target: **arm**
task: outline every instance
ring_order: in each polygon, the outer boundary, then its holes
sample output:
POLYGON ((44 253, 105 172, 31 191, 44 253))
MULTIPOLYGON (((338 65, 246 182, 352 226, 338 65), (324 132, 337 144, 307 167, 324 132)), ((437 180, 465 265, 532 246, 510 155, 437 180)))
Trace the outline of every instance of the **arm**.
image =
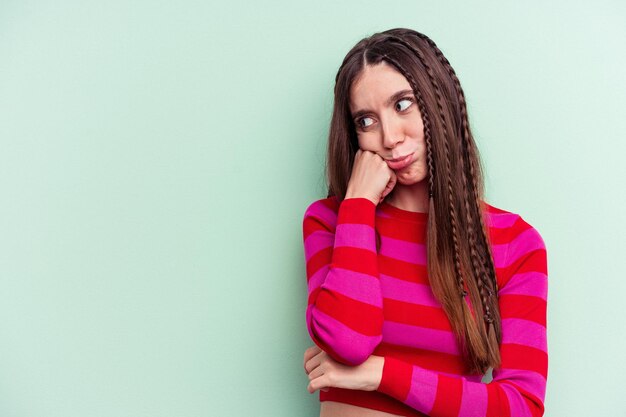
POLYGON ((543 415, 548 361, 546 325, 547 291, 547 260, 544 242, 536 230, 519 218, 514 226, 503 266, 505 283, 498 292, 499 305, 502 321, 501 366, 493 371, 493 381, 488 384, 471 381, 463 377, 451 376, 410 364, 392 357, 385 357, 381 382, 377 390, 393 397, 421 412, 433 417, 481 416, 492 417, 538 417, 543 415))
POLYGON ((303 234, 308 292, 308 304, 306 312, 307 327, 312 340, 335 360, 346 365, 355 366, 364 362, 371 354, 382 339, 383 312, 382 307, 382 294, 379 279, 375 235, 375 203, 365 198, 347 198, 341 202, 337 213, 319 201, 311 204, 305 213, 303 221, 303 234))

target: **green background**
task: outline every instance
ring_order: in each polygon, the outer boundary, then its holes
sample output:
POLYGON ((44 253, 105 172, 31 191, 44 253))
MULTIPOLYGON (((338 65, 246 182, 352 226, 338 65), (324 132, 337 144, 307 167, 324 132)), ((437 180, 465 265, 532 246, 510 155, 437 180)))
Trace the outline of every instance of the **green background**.
POLYGON ((1 1, 0 6, 0 415, 4 417, 233 416, 315 416, 319 414, 318 392, 310 396, 301 359, 310 342, 304 320, 306 297, 301 222, 307 204, 325 196, 323 168, 334 77, 344 55, 362 37, 393 27, 409 27, 428 34, 447 56, 460 78, 468 100, 470 119, 485 163, 488 202, 521 215, 543 234, 549 257, 549 369, 545 416, 614 416, 626 409, 624 390, 625 245, 624 140, 626 12, 625 2, 455 1, 230 2, 174 1, 1 1))

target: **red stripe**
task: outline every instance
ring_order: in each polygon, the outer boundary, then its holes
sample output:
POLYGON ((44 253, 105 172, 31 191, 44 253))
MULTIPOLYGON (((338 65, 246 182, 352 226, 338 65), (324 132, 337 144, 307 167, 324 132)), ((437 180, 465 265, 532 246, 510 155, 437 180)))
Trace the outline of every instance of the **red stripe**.
POLYGON ((442 308, 414 304, 402 301, 384 298, 383 301, 386 320, 409 325, 417 326, 434 329, 452 331, 450 321, 442 308))
POLYGON ((440 352, 430 350, 392 344, 384 342, 381 342, 376 348, 373 354, 379 356, 392 356, 398 359, 424 368, 430 370, 455 374, 461 375, 466 370, 466 366, 461 356, 440 352))
POLYGON ((483 211, 486 211, 490 213, 503 214, 511 213, 487 203, 483 200, 481 200, 481 202, 483 206, 483 211))
POLYGON ((491 384, 486 384, 488 396, 488 402, 486 416, 484 417, 511 417, 509 402, 505 392, 499 384, 495 383, 489 383, 491 384))
POLYGON ((342 224, 364 224, 374 226, 375 222, 375 211, 376 207, 373 202, 365 198, 345 199, 341 204, 338 213, 337 225, 342 224))
POLYGON ((339 202, 338 199, 334 196, 330 196, 332 197, 328 197, 325 199, 319 200, 324 206, 330 209, 335 212, 337 212, 339 206, 339 202))
POLYGON ((334 251, 332 261, 333 266, 378 277, 378 265, 376 253, 370 250, 345 246, 334 248, 334 251))
POLYGON ((311 257, 306 264, 306 269, 307 281, 321 268, 328 265, 330 263, 330 259, 332 255, 333 249, 332 247, 327 247, 327 248, 320 250, 311 257))
POLYGON ((508 228, 509 232, 510 240, 511 241, 515 240, 520 234, 529 229, 533 227, 529 224, 520 216, 516 220, 512 226, 508 228))
POLYGON ((322 231, 332 233, 334 232, 331 227, 327 225, 320 219, 311 216, 307 216, 303 221, 303 240, 306 240, 307 237, 313 233, 318 231, 322 231))
POLYGON ((368 336, 377 336, 381 334, 382 330, 383 317, 382 310, 378 307, 350 298, 340 293, 327 290, 323 290, 319 287, 311 293, 308 299, 308 305, 315 303, 318 310, 332 317, 359 333, 368 336))
POLYGON ((323 391, 319 391, 319 399, 321 402, 326 401, 332 401, 350 404, 373 410, 377 410, 399 416, 422 417, 428 416, 412 408, 387 394, 376 391, 365 391, 330 387, 327 392, 323 391))
POLYGON ((385 357, 381 381, 379 385, 378 390, 402 401, 405 401, 411 388, 413 365, 401 361, 393 357, 385 357))
POLYGON ((508 266, 500 269, 500 273, 504 278, 501 287, 507 284, 511 277, 518 273, 537 272, 547 274, 547 257, 546 250, 542 248, 527 253, 520 257, 508 266))
POLYGON ((383 255, 378 255, 378 264, 380 273, 410 282, 429 285, 428 274, 426 265, 415 264, 391 258, 383 255))
POLYGON ((547 304, 545 300, 536 296, 526 295, 504 294, 499 297, 500 314, 502 318, 518 318, 532 321, 546 327, 547 304))
POLYGON ((509 229, 503 228, 489 227, 489 238, 491 243, 500 245, 501 244, 506 244, 510 242, 509 229))
POLYGON ((463 390, 462 379, 439 374, 435 401, 429 415, 433 417, 441 417, 458 416, 460 410, 462 394, 463 390))
POLYGON ((538 272, 547 273, 547 256, 545 248, 541 248, 528 252, 521 256, 504 269, 508 269, 511 273, 520 272, 538 272))
POLYGON ((509 227, 500 228, 491 226, 489 229, 489 234, 490 240, 492 244, 508 244, 512 241, 516 239, 520 234, 530 228, 532 227, 522 219, 519 216, 514 223, 514 224, 509 227))
POLYGON ((509 344, 502 344, 500 349, 502 361, 501 368, 506 369, 515 369, 531 371, 541 374, 547 380, 548 356, 545 351, 528 346, 517 344, 507 343, 509 344))
POLYGON ((413 243, 424 244, 426 243, 426 232, 427 228, 422 225, 417 225, 413 223, 409 222, 406 223, 406 227, 398 227, 398 220, 396 219, 391 220, 383 217, 376 217, 376 228, 382 236, 413 243))

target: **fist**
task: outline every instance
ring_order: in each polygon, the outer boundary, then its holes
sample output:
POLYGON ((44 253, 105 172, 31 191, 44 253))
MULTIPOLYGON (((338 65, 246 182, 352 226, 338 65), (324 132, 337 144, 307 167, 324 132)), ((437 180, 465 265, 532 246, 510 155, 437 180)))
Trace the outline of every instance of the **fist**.
POLYGON ((367 198, 377 205, 393 190, 397 180, 395 172, 389 168, 384 159, 374 152, 359 149, 356 153, 345 199, 346 198, 355 198, 360 197, 367 198))

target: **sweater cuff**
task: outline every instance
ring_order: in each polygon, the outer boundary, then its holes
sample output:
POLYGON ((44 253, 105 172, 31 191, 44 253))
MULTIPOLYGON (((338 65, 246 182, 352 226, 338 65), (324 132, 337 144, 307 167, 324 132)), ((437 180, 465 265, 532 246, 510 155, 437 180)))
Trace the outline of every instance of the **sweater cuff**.
POLYGON ((361 197, 353 198, 344 199, 341 203, 338 212, 337 224, 342 224, 351 223, 368 225, 374 227, 375 221, 376 205, 371 200, 361 197))
POLYGON ((404 401, 407 397, 411 387, 413 366, 408 363, 389 356, 385 356, 381 381, 377 390, 401 401, 404 401))

